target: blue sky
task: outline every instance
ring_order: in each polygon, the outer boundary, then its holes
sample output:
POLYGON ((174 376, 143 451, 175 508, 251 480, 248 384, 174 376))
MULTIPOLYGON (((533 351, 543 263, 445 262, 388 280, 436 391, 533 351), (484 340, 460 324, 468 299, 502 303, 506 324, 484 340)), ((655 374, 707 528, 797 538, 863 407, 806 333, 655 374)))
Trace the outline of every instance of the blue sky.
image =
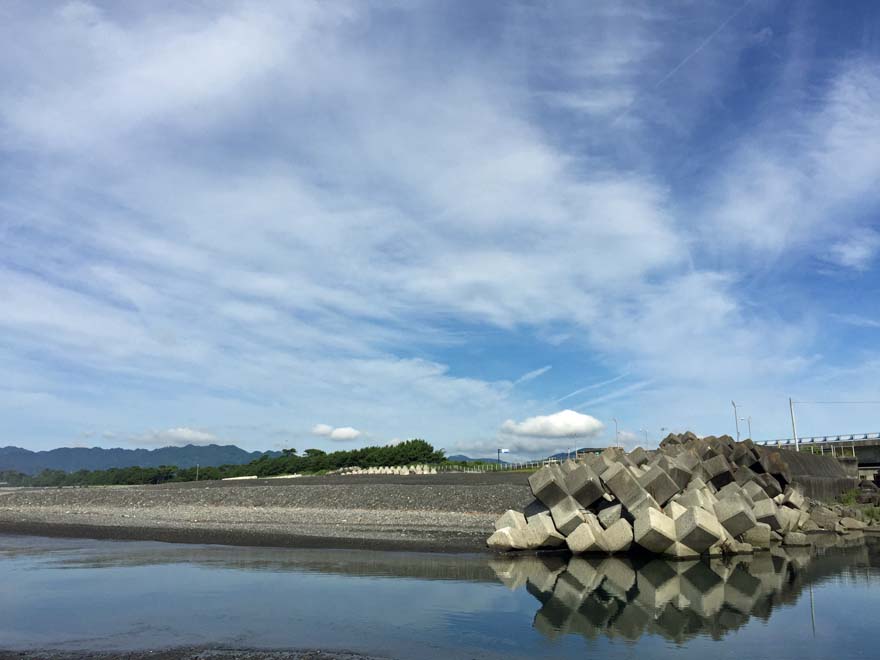
MULTIPOLYGON (((611 440, 616 416, 626 445, 657 443, 662 429, 733 434, 733 398, 760 440, 789 435, 788 396, 803 401, 880 401, 880 12, 875 3, 755 2, 744 3, 420 2, 3 3, 0 16, 0 443, 40 449, 63 445, 146 446, 218 441, 250 448, 346 448, 421 436, 452 453, 492 453, 501 445, 522 456, 611 440)), ((800 404, 797 408, 802 435, 879 431, 880 404, 800 404)))

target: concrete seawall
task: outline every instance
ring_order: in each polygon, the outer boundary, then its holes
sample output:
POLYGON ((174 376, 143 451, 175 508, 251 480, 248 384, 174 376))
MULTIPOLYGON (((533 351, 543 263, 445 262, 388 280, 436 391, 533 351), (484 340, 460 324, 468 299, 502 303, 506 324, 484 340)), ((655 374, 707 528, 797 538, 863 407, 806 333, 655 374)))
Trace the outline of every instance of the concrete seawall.
POLYGON ((807 496, 816 499, 831 500, 840 494, 857 487, 858 482, 857 469, 855 474, 848 470, 844 466, 838 459, 827 456, 816 455, 808 452, 798 452, 786 449, 772 449, 762 448, 762 454, 768 456, 771 461, 779 461, 786 466, 791 476, 791 481, 799 485, 807 496))

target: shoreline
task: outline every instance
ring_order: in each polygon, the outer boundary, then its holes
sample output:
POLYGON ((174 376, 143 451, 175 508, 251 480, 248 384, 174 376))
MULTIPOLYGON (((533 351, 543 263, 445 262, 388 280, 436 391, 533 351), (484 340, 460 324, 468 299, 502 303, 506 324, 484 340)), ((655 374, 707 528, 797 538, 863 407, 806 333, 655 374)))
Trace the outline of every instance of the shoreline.
POLYGON ((294 649, 290 650, 268 649, 254 649, 216 648, 208 646, 196 647, 187 647, 147 650, 92 651, 86 650, 32 649, 23 650, 5 649, 0 648, 0 660, 119 660, 123 658, 127 660, 390 660, 387 656, 375 656, 355 652, 312 649, 294 649))
POLYGON ((118 526, 32 521, 11 522, 0 520, 0 535, 121 541, 149 541, 193 545, 221 545, 237 547, 261 547, 303 549, 325 549, 463 554, 478 553, 489 553, 485 541, 487 533, 470 534, 447 532, 445 538, 438 538, 441 533, 435 532, 430 539, 407 538, 381 537, 362 538, 290 533, 257 529, 186 528, 143 526, 118 526))
POLYGON ((464 553, 487 552, 486 539, 491 532, 495 518, 509 508, 520 508, 532 500, 525 475, 513 473, 459 474, 396 476, 305 477, 292 480, 258 480, 238 482, 195 482, 163 485, 74 488, 30 488, 5 490, 0 498, 0 534, 265 547, 361 549, 383 551, 464 553))

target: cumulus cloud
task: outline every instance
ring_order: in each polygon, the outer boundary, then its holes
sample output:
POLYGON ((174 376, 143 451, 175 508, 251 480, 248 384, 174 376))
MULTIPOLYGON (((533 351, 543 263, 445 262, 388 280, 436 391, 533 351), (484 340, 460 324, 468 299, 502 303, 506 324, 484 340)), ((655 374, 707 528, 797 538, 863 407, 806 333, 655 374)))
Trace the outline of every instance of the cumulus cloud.
POLYGON ((362 432, 350 426, 335 428, 329 425, 319 423, 312 427, 312 434, 319 436, 326 437, 331 440, 344 442, 354 440, 361 436, 362 432))
POLYGON ((603 423, 589 415, 567 409, 550 415, 530 417, 520 422, 509 420, 505 421, 501 427, 502 432, 510 435, 537 438, 581 438, 594 437, 600 433, 604 427, 603 423))

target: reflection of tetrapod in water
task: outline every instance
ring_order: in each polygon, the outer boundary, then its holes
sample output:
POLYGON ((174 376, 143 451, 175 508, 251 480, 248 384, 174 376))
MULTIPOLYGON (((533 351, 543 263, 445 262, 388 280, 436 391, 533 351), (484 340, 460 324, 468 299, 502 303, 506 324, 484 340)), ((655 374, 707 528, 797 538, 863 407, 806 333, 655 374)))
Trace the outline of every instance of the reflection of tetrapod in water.
MULTIPOLYGON (((812 549, 774 547, 768 552, 730 558, 676 561, 654 558, 639 561, 628 558, 544 557, 492 558, 490 565, 501 582, 511 589, 524 588, 542 604, 534 618, 534 627, 548 637, 577 634, 590 638, 603 636, 636 639, 644 634, 658 634, 679 643, 703 633, 717 639, 742 626, 754 615, 765 619, 778 604, 796 602, 803 588, 812 582, 811 569, 822 570, 822 557, 814 564, 812 549)), ((867 551, 862 547, 834 549, 838 555, 854 556, 867 551)))

